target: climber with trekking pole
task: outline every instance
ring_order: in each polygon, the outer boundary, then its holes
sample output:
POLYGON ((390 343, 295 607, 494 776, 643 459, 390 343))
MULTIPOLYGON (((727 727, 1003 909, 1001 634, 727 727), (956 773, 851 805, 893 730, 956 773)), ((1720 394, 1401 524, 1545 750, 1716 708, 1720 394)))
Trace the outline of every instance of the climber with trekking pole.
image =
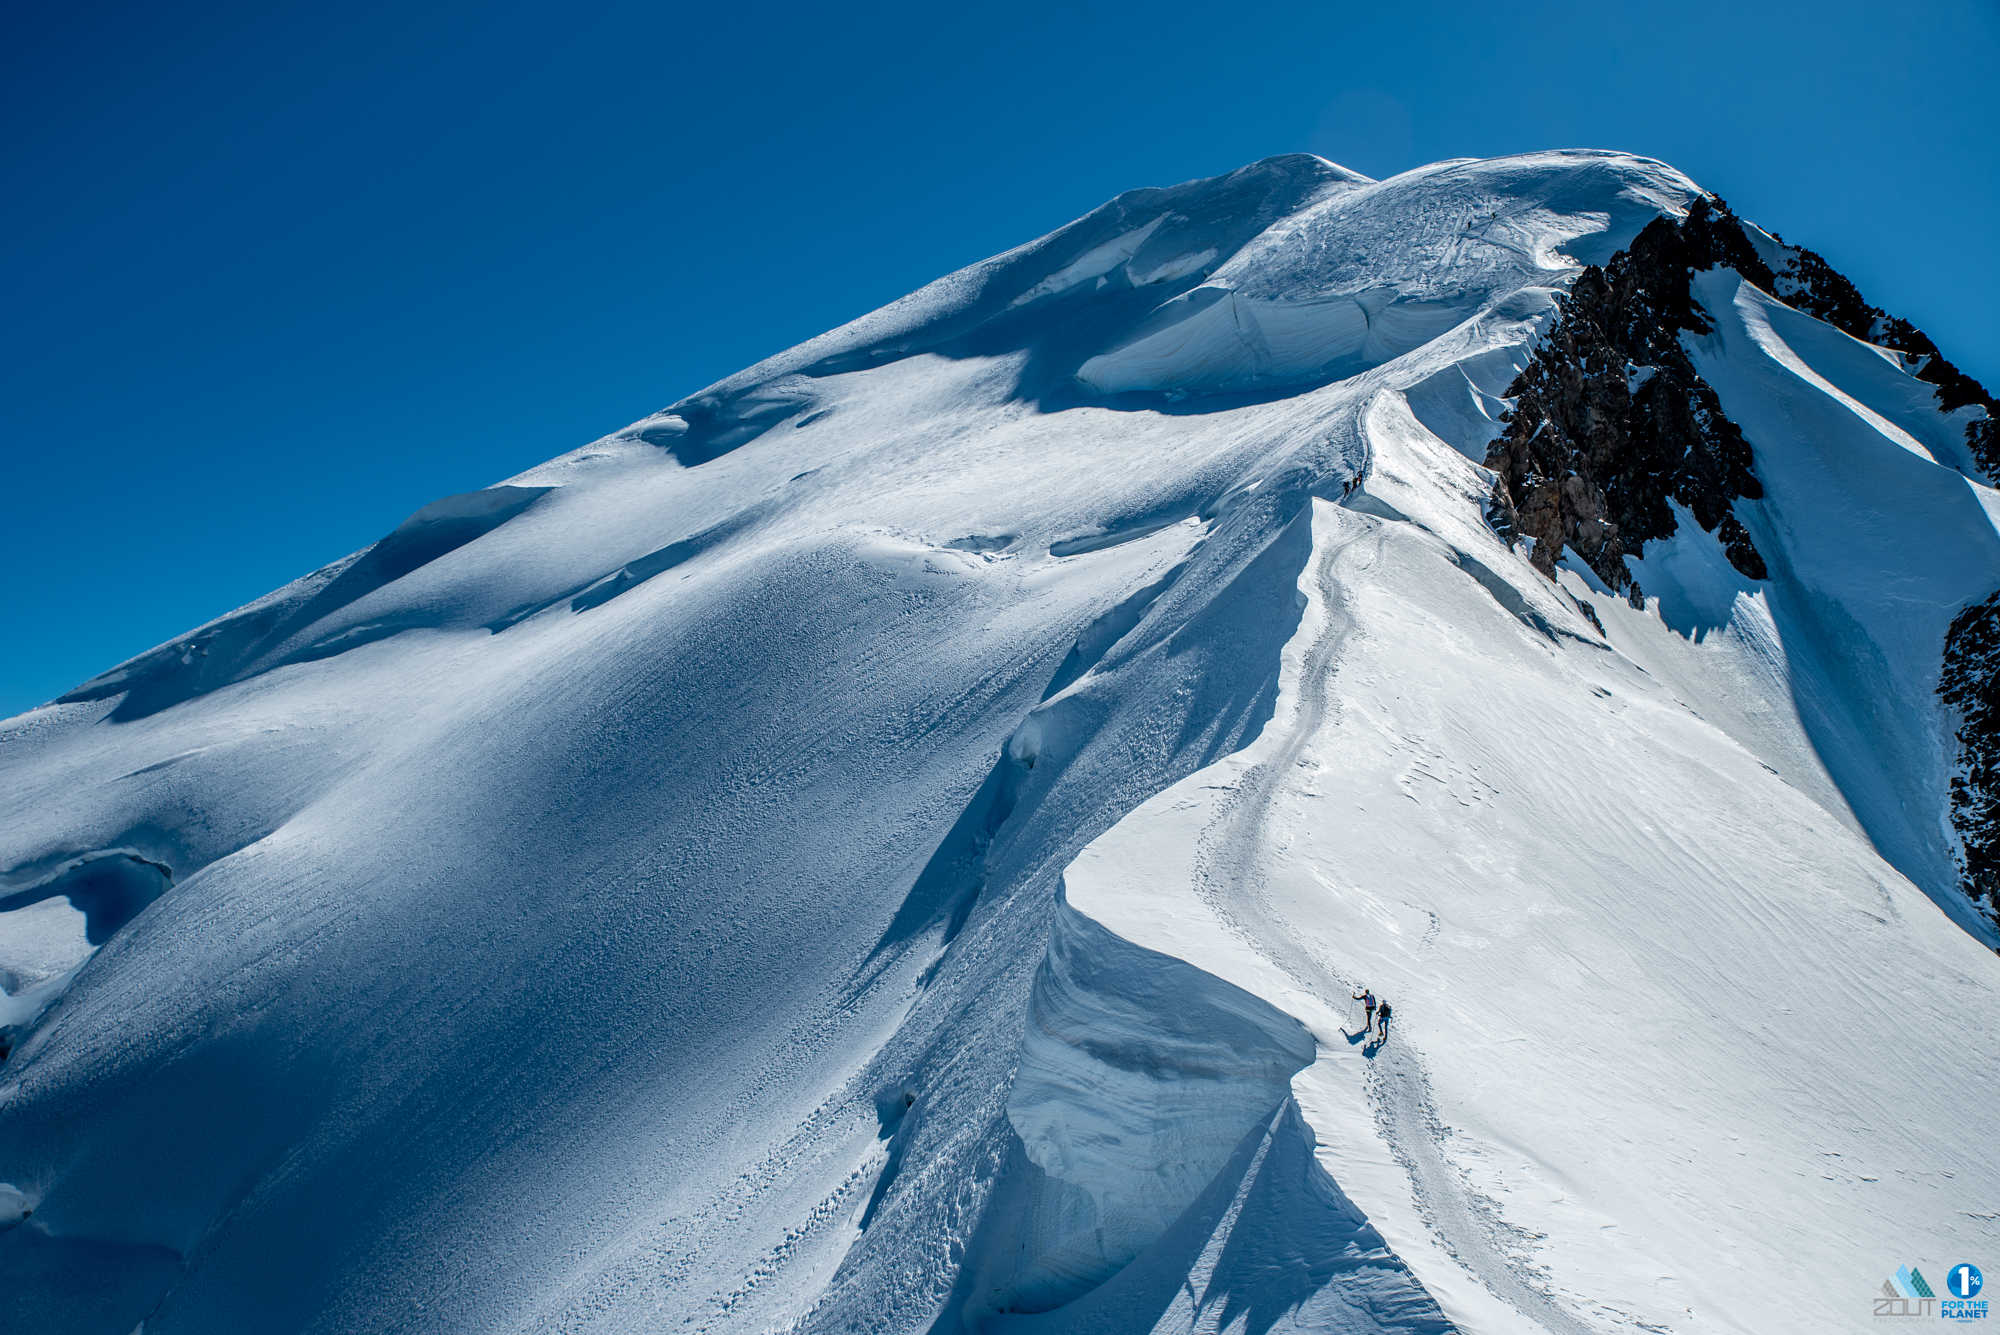
POLYGON ((1362 1003, 1364 1011, 1364 1019, 1363 1034, 1368 1033, 1373 1029, 1377 1000, 1369 989, 1365 987, 1352 994, 1354 998, 1362 1003))

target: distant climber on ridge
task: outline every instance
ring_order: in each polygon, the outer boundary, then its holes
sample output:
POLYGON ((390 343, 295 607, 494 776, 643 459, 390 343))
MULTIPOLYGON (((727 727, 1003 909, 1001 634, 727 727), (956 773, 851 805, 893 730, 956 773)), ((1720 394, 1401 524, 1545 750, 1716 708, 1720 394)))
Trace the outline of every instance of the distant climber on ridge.
POLYGON ((1380 1002, 1377 1012, 1379 1026, 1380 1042, 1386 1042, 1391 1015, 1391 1006, 1385 999, 1380 1002))

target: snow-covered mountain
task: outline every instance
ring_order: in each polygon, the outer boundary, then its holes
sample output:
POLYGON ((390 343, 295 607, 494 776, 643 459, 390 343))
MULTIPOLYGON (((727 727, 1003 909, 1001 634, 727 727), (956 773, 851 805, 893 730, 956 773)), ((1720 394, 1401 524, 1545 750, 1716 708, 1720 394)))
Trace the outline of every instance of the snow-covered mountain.
POLYGON ((1818 1332, 1852 1329, 1958 1263, 2000 1264, 1995 887, 2000 858, 2000 403, 1810 253, 1755 228, 1658 161, 1568 151, 1433 165, 1379 183, 1303 155, 1168 189, 1143 189, 499 486, 430 504, 377 544, 92 680, 0 729, 0 1035, 0 1331, 65 1332, 1444 1332, 1818 1332), (1365 984, 1395 1005, 1392 1037, 1369 1040, 1350 995, 1365 984))

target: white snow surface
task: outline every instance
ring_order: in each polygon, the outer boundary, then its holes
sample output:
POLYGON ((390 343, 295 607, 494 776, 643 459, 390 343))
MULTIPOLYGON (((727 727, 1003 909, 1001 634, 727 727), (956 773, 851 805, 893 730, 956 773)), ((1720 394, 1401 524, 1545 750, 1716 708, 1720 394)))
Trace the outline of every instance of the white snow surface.
POLYGON ((1562 287, 1698 189, 1654 160, 1567 151, 1429 166, 1380 183, 1298 155, 1166 190, 1142 190, 492 489, 431 504, 381 542, 0 726, 0 950, 16 1047, 0 1069, 0 1332, 986 1331, 1807 1332, 1866 1328, 1886 1277, 1996 1256, 1996 941, 1957 890, 1945 801, 1956 722, 1934 697, 1945 626, 2000 584, 1995 494, 1968 475, 1949 420, 1903 366, 1719 270, 1697 278, 1716 331, 1688 349, 1750 441, 1766 499, 1737 506, 1773 574, 1749 582, 1691 520, 1635 564, 1649 601, 1638 611, 1570 561, 1551 585, 1485 526, 1484 447, 1562 287), (1396 1004, 1393 1037, 1364 1043, 1348 996, 1365 983, 1396 1004))

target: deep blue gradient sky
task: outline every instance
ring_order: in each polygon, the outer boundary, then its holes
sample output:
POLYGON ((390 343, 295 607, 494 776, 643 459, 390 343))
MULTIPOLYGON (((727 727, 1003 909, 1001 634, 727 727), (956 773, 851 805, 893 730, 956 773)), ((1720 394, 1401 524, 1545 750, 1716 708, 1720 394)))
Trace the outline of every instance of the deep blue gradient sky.
POLYGON ((6 523, 0 531, 0 715, 10 714, 379 537, 428 500, 493 483, 965 264, 1048 231, 1123 189, 1211 175, 1273 153, 1309 149, 1378 177, 1437 159, 1573 145, 1629 149, 1673 162, 1757 221, 1822 252, 1876 303, 1915 321, 1967 370, 2000 388, 1996 222, 2000 206, 2000 2, 1925 3, 1337 3, 694 6, 593 0, 531 3, 58 3, 17 0, 0 11, 0 108, 4 108, 0 416, 6 523))

